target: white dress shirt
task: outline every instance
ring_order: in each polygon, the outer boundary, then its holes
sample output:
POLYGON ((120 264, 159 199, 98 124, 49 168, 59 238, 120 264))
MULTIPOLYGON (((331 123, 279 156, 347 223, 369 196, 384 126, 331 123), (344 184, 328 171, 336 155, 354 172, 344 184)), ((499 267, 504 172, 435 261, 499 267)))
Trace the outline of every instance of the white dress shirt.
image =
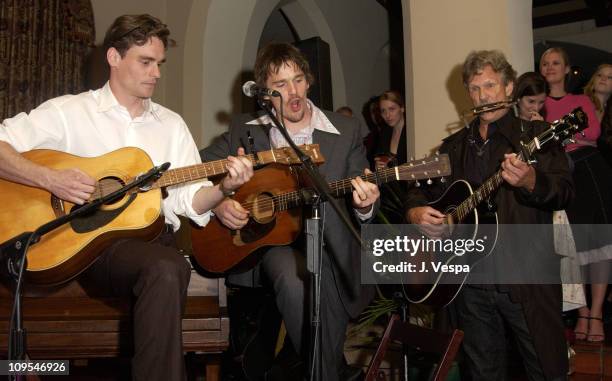
MULTIPOLYGON (((199 152, 185 123, 179 115, 164 107, 149 100, 146 101, 145 110, 141 116, 132 118, 126 108, 118 103, 107 81, 104 87, 76 95, 66 95, 46 101, 28 114, 21 113, 12 118, 4 120, 0 129, 0 139, 11 144, 19 153, 35 149, 52 149, 84 157, 96 157, 127 146, 140 148, 148 154, 155 166, 170 161, 172 169, 201 163, 199 152)), ((167 187, 168 195, 162 202, 162 209, 166 222, 173 225, 175 232, 181 224, 177 215, 184 215, 200 225, 205 225, 210 217, 210 211, 199 215, 192 209, 192 201, 195 193, 203 186, 212 186, 211 182, 202 180, 195 182, 167 187)))

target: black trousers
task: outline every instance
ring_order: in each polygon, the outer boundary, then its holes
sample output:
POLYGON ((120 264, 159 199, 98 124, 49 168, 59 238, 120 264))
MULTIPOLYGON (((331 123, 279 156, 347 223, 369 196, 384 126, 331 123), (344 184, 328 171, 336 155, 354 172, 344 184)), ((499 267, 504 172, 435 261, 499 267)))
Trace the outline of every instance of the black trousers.
MULTIPOLYGON (((532 337, 533 333, 529 331, 522 305, 511 300, 509 294, 493 288, 481 288, 468 286, 463 288, 457 299, 456 304, 459 326, 464 332, 463 348, 472 381, 506 380, 508 371, 506 360, 507 356, 504 321, 507 322, 515 337, 529 381, 534 381, 538 380, 543 381, 547 379, 534 346, 532 337)), ((566 376, 554 380, 565 380, 566 376)))
POLYGON ((133 299, 133 323, 134 355, 132 361, 132 379, 137 380, 186 380, 182 346, 182 318, 191 271, 188 263, 178 252, 174 244, 174 237, 170 232, 166 232, 153 242, 146 242, 130 239, 120 240, 107 249, 84 275, 84 282, 92 282, 105 293, 112 296, 129 297, 133 299))
MULTIPOLYGON (((310 311, 308 307, 311 299, 309 292, 310 275, 307 270, 305 257, 300 251, 290 246, 272 247, 262 258, 261 267, 265 277, 269 280, 274 290, 277 306, 284 320, 288 335, 297 351, 305 362, 307 372, 310 365, 307 361, 310 348, 310 311)), ((329 260, 324 253, 321 274, 321 304, 320 308, 321 324, 321 353, 322 379, 326 381, 334 381, 339 379, 339 372, 343 369, 344 361, 343 353, 346 330, 348 325, 349 317, 340 299, 329 260)))

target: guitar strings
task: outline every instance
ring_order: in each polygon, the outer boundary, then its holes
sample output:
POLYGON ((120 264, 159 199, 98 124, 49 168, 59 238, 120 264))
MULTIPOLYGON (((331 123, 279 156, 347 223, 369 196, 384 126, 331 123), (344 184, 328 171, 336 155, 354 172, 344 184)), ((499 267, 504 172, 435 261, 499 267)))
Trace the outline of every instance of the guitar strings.
MULTIPOLYGON (((160 188, 180 182, 194 181, 206 177, 208 177, 227 172, 227 158, 215 161, 207 162, 170 170, 164 173, 154 184, 152 188, 160 188), (204 172, 200 171, 204 168, 204 172)), ((243 155, 247 158, 255 165, 259 164, 259 155, 270 156, 263 162, 291 163, 294 156, 287 152, 286 148, 280 148, 251 154, 243 155)), ((96 195, 100 198, 117 190, 124 186, 115 183, 105 186, 99 183, 91 196, 96 195)), ((316 149, 304 144, 301 149, 306 151, 310 156, 317 156, 316 149)), ((97 198, 90 197, 89 201, 93 201, 97 198)), ((130 182, 135 178, 128 178, 127 181, 130 182)))
MULTIPOLYGON (((194 181, 203 178, 208 177, 227 172, 227 158, 219 160, 196 164, 166 171, 154 184, 153 188, 160 188, 180 182, 194 181)), ((120 189, 124 185, 116 182, 108 184, 98 182, 97 186, 89 200, 93 201, 120 189)), ((271 154, 273 158, 273 162, 281 162, 285 160, 289 162, 290 156, 286 153, 284 149, 277 149, 258 153, 259 154, 271 154)), ((243 155, 255 165, 259 163, 254 154, 243 155)), ((136 178, 129 178, 125 181, 130 182, 136 178)))
MULTIPOLYGON (((262 201, 258 200, 244 203, 242 206, 252 213, 256 205, 259 211, 266 212, 274 209, 276 205, 288 207, 289 203, 300 201, 298 192, 291 192, 279 195, 275 195, 262 201)), ((224 159, 211 162, 203 163, 176 169, 164 173, 155 184, 159 184, 165 177, 172 176, 175 180, 179 180, 177 174, 183 174, 182 181, 186 180, 185 173, 189 174, 189 180, 197 180, 198 177, 194 178, 191 174, 192 170, 204 167, 212 167, 219 166, 224 167, 227 160, 224 159)), ((422 162, 408 166, 405 165, 394 168, 385 169, 369 174, 360 176, 364 181, 374 182, 377 177, 384 177, 384 182, 387 182, 389 176, 395 177, 395 168, 402 174, 408 172, 413 168, 417 168, 421 166, 429 164, 429 162, 422 162)), ((92 195, 101 198, 121 188, 123 184, 114 182, 106 185, 99 182, 98 185, 92 195)), ((348 192, 351 179, 343 179, 330 183, 330 187, 338 197, 341 190, 344 195, 348 192)), ((254 154, 244 155, 253 162, 255 162, 254 154)), ((89 201, 93 201, 97 198, 90 197, 89 201)), ((350 186, 350 192, 354 188, 350 186)), ((205 175, 198 178, 208 177, 205 175)))
MULTIPOLYGON (((299 193, 296 191, 295 191, 273 196, 260 201, 258 200, 246 202, 242 205, 244 208, 252 212, 255 205, 262 211, 270 211, 275 205, 280 204, 283 200, 287 205, 287 203, 300 200, 299 193)), ((332 188, 332 192, 339 193, 340 189, 345 188, 350 184, 350 179, 343 179, 330 183, 330 188, 332 188)), ((361 175, 362 179, 367 181, 375 179, 376 175, 377 174, 361 175)), ((393 169, 389 169, 376 172, 379 174, 386 172, 386 174, 392 173, 393 169)))
MULTIPOLYGON (((455 222, 462 222, 465 217, 470 214, 472 210, 476 208, 485 198, 485 193, 492 193, 503 181, 501 174, 502 170, 500 169, 492 177, 488 179, 471 195, 467 198, 454 210, 449 214, 455 222)), ((534 152, 537 148, 533 140, 527 144, 527 149, 530 153, 534 152)), ((523 153, 519 152, 517 155, 520 160, 524 161, 523 153)))
MULTIPOLYGON (((275 209, 278 206, 280 210, 284 210, 283 206, 288 207, 289 203, 302 201, 297 191, 296 191, 286 193, 265 198, 264 200, 257 200, 245 202, 241 205, 246 209, 253 213, 255 206, 261 212, 268 212, 275 209)), ((395 178, 395 168, 388 168, 369 174, 359 176, 366 181, 373 182, 377 177, 384 178, 384 182, 388 182, 389 177, 395 178)), ((341 190, 343 194, 353 190, 352 186, 348 189, 351 184, 351 179, 342 179, 330 183, 330 187, 338 197, 341 190)), ((410 167, 405 165, 397 167, 400 174, 411 173, 411 169, 424 165, 431 164, 428 162, 426 163, 419 163, 410 167)), ((425 173, 428 171, 422 171, 425 173)))

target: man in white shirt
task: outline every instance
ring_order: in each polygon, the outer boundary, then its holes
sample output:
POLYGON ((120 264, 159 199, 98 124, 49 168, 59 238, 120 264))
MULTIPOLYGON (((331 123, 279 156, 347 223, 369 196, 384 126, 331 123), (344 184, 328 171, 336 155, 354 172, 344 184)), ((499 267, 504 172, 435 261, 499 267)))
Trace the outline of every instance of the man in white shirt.
MULTIPOLYGON (((156 166, 167 161, 175 168, 201 163, 197 148, 187 127, 179 115, 150 100, 160 73, 159 67, 165 60, 169 31, 161 21, 149 15, 126 15, 116 19, 107 32, 104 43, 110 68, 110 79, 103 88, 75 95, 68 95, 49 100, 28 114, 23 113, 5 120, 0 128, 0 177, 15 182, 44 189, 64 200, 78 204, 86 202, 94 190, 95 180, 77 168, 58 170, 38 165, 24 158, 18 153, 40 148, 52 149, 86 157, 98 156, 126 146, 143 148, 156 166)), ((176 248, 167 245, 168 235, 179 228, 180 223, 177 215, 184 215, 203 226, 210 219, 210 210, 253 175, 252 165, 246 158, 229 156, 228 175, 217 185, 203 181, 167 188, 168 195, 161 203, 167 226, 166 234, 151 243, 132 239, 120 240, 104 251, 86 273, 87 277, 113 294, 134 297, 134 356, 132 362, 133 379, 152 380, 185 380, 182 344, 181 317, 190 275, 189 265, 177 252, 176 248)))

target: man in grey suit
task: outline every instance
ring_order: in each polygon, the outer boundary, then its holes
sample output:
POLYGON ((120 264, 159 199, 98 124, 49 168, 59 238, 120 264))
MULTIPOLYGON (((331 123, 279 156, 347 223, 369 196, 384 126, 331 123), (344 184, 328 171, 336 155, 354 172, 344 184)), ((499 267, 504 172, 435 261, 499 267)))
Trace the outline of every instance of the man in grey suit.
MULTIPOLYGON (((276 115, 282 115, 284 123, 296 144, 318 143, 326 162, 319 169, 328 181, 350 178, 354 191, 341 205, 357 224, 369 222, 373 216, 379 195, 378 187, 355 176, 367 171, 368 164, 358 121, 335 113, 319 110, 306 96, 313 77, 305 57, 291 44, 275 43, 266 46, 259 51, 254 70, 257 84, 279 92, 283 97, 271 99, 276 115)), ((325 209, 324 250, 321 274, 321 321, 322 374, 324 380, 339 380, 343 369, 343 347, 349 318, 357 316, 373 297, 373 288, 362 286, 360 280, 360 248, 331 206, 325 209)), ((232 276, 229 281, 234 284, 257 285, 260 277, 271 285, 274 291, 277 305, 282 315, 290 338, 296 350, 304 359, 308 357, 309 325, 307 303, 309 274, 307 274, 303 249, 299 244, 269 248, 253 271, 232 276)), ((223 158, 248 142, 249 134, 253 139, 256 152, 288 145, 267 115, 261 113, 257 115, 241 115, 234 118, 228 132, 202 152, 204 161, 223 158)), ((241 229, 248 221, 248 212, 237 202, 228 198, 213 211, 218 219, 230 229, 241 229)))

